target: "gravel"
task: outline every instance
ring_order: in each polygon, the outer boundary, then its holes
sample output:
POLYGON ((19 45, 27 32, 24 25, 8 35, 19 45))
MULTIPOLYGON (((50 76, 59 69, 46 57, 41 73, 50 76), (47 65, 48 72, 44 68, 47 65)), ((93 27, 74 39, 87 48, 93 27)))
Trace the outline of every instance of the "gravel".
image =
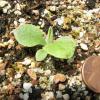
POLYGON ((86 4, 84 0, 51 0, 46 1, 44 0, 17 0, 13 1, 9 0, 0 0, 0 91, 1 95, 0 96, 0 100, 4 100, 9 97, 13 97, 12 95, 14 94, 19 95, 20 98, 24 100, 80 100, 91 100, 92 97, 95 100, 100 100, 97 98, 99 98, 98 94, 97 94, 90 90, 88 88, 83 82, 81 75, 81 68, 83 63, 88 56, 93 55, 100 55, 100 47, 99 42, 100 38, 99 35, 99 27, 100 17, 99 19, 100 11, 100 3, 95 3, 95 7, 90 1, 96 1, 94 0, 89 0, 89 2, 91 3, 86 4), (39 47, 34 48, 24 47, 17 43, 17 42, 14 38, 13 34, 11 34, 11 31, 23 23, 31 23, 35 25, 39 25, 42 30, 46 33, 47 33, 49 26, 52 26, 54 31, 54 38, 57 38, 61 36, 67 36, 69 35, 76 39, 77 43, 77 47, 73 58, 69 60, 64 60, 51 57, 48 55, 47 59, 42 62, 37 62, 35 59, 35 53, 39 48, 40 50, 41 46, 39 47), (12 89, 10 86, 10 89, 8 84, 12 84, 12 89), (4 63, 6 62, 7 64, 4 63))
POLYGON ((67 94, 64 94, 63 97, 64 100, 69 100, 70 98, 71 97, 67 94))

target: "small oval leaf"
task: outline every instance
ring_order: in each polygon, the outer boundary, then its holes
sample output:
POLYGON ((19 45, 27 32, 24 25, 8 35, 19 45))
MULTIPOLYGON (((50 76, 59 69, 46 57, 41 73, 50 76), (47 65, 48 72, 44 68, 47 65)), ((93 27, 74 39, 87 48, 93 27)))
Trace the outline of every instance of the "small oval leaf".
POLYGON ((21 45, 25 46, 30 47, 38 45, 44 45, 45 43, 45 39, 43 37, 44 32, 37 26, 30 24, 22 24, 24 25, 20 25, 17 29, 16 28, 13 32, 16 39, 21 45))
POLYGON ((36 59, 37 61, 41 61, 45 59, 47 55, 47 52, 42 49, 41 49, 37 51, 36 54, 36 59))
POLYGON ((49 54, 55 57, 64 59, 68 59, 72 57, 74 53, 76 45, 76 41, 72 38, 67 36, 59 38, 58 39, 54 41, 54 43, 47 44, 43 49, 49 54))

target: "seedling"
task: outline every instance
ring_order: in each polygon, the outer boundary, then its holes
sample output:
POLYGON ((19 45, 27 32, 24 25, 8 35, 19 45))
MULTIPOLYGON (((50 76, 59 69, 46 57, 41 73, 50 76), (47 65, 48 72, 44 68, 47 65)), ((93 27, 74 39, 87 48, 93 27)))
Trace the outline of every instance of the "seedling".
POLYGON ((37 61, 41 61, 45 59, 46 58, 48 54, 58 58, 65 59, 70 59, 74 54, 75 49, 76 45, 76 41, 71 37, 67 36, 63 36, 55 40, 54 41, 53 35, 53 31, 52 27, 49 28, 48 33, 45 37, 45 35, 43 31, 37 26, 30 24, 23 24, 25 25, 20 25, 18 28, 13 31, 14 33, 15 38, 18 42, 24 46, 28 47, 32 47, 38 45, 42 45, 43 47, 39 50, 36 52, 36 59, 37 61))
POLYGON ((18 42, 22 45, 28 47, 32 47, 38 45, 45 45, 45 41, 44 36, 43 38, 44 32, 43 31, 39 29, 39 26, 35 26, 31 24, 23 24, 25 25, 20 25, 18 28, 13 31, 15 37, 18 42))

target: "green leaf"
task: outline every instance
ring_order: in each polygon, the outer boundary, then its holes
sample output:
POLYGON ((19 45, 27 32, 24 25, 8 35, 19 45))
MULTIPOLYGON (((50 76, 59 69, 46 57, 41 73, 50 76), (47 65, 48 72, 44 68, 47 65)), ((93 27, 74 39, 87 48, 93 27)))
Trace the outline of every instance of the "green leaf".
POLYGON ((74 53, 76 45, 76 41, 72 38, 67 36, 68 37, 64 37, 58 38, 58 39, 53 42, 55 43, 52 43, 45 45, 43 49, 49 54, 55 57, 64 59, 68 59, 72 57, 74 53))
POLYGON ((53 41, 53 28, 51 27, 49 27, 48 32, 46 39, 47 44, 48 43, 52 43, 53 41))
POLYGON ((36 59, 37 61, 41 61, 45 59, 47 55, 47 52, 42 49, 41 49, 37 51, 36 54, 36 59))
POLYGON ((44 32, 37 26, 30 24, 24 24, 22 25, 21 25, 16 29, 13 31, 15 38, 21 45, 25 46, 30 47, 38 45, 45 45, 45 39, 43 37, 44 32))

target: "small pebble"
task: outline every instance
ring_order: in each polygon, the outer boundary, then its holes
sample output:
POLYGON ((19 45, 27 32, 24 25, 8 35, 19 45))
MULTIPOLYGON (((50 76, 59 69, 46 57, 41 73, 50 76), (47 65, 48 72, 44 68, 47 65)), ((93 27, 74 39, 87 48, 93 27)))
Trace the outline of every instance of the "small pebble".
POLYGON ((44 74, 47 76, 49 76, 51 74, 51 70, 46 70, 44 74))
POLYGON ((69 100, 70 98, 69 94, 64 94, 63 97, 64 100, 69 100))
POLYGON ((0 63, 0 71, 5 69, 5 68, 7 64, 5 61, 5 63, 1 62, 3 63, 0 63))
POLYGON ((59 84, 58 88, 59 86, 59 90, 64 90, 65 89, 65 85, 61 84, 59 84))
POLYGON ((36 15, 39 15, 39 10, 32 10, 32 13, 36 15))
POLYGON ((88 91, 84 91, 84 92, 85 97, 88 93, 88 91))
POLYGON ((22 100, 23 98, 23 94, 21 93, 20 92, 19 96, 22 100))
POLYGON ((18 26, 18 22, 16 21, 14 21, 14 25, 17 26, 18 26))
POLYGON ((80 32, 79 35, 80 39, 81 38, 84 36, 85 32, 80 32))
POLYGON ((42 73, 40 74, 44 73, 43 69, 39 68, 34 68, 33 71, 38 73, 42 73))
POLYGON ((29 93, 25 93, 23 96, 23 100, 28 100, 29 96, 29 93))
POLYGON ((54 77, 54 81, 56 84, 60 82, 65 82, 66 78, 67 77, 63 74, 58 73, 58 75, 57 73, 54 77))
POLYGON ((30 66, 28 67, 31 68, 35 68, 36 67, 36 63, 33 61, 32 61, 30 66))
POLYGON ((7 8, 3 8, 3 13, 7 13, 8 9, 7 8))
POLYGON ((50 11, 56 11, 56 6, 50 6, 49 10, 50 8, 50 11))
MULTIPOLYGON (((8 11, 11 7, 11 5, 9 3, 7 6, 3 8, 3 13, 7 13, 8 11)), ((10 14, 10 11, 9 12, 10 14)))
POLYGON ((18 72, 15 76, 16 79, 21 78, 21 74, 19 73, 18 72))
POLYGON ((14 43, 14 41, 15 40, 11 39, 7 42, 11 45, 15 44, 14 43))
POLYGON ((49 14, 50 13, 46 8, 44 11, 44 14, 49 14))
POLYGON ((31 88, 32 84, 33 83, 23 83, 23 88, 27 91, 31 88))
POLYGON ((49 78, 50 83, 53 83, 54 81, 54 76, 51 75, 49 78))
POLYGON ((31 78, 35 80, 37 79, 36 71, 35 73, 33 70, 34 69, 29 69, 28 68, 27 73, 30 77, 31 78))
POLYGON ((62 97, 62 92, 60 91, 56 91, 56 95, 57 93, 56 97, 57 99, 61 99, 62 97))
POLYGON ((64 17, 63 16, 60 18, 58 18, 54 21, 56 21, 58 25, 62 25, 64 22, 64 17))
POLYGON ((0 63, 3 63, 3 60, 0 56, 0 63))
POLYGON ((0 74, 1 76, 5 75, 6 70, 5 72, 5 70, 0 70, 0 74))
POLYGON ((54 97, 54 93, 52 92, 47 92, 45 93, 43 98, 45 98, 42 100, 55 100, 54 97))
POLYGON ((0 7, 4 7, 7 3, 8 5, 8 2, 3 0, 0 0, 0 7))
POLYGON ((31 59, 27 58, 26 57, 22 63, 24 65, 30 65, 31 63, 31 59))
POLYGON ((25 23, 25 19, 24 18, 20 18, 19 21, 21 23, 25 23))
POLYGON ((18 2, 15 7, 15 9, 19 10, 20 12, 21 8, 19 3, 18 2))
POLYGON ((88 48, 87 44, 84 43, 80 43, 80 47, 84 50, 87 51, 88 49, 88 48))
POLYGON ((90 96, 86 96, 85 99, 86 100, 91 100, 91 97, 90 96))
POLYGON ((32 88, 29 88, 28 91, 30 93, 32 93, 32 88))
POLYGON ((17 10, 13 13, 16 15, 21 15, 22 14, 21 11, 17 10))

